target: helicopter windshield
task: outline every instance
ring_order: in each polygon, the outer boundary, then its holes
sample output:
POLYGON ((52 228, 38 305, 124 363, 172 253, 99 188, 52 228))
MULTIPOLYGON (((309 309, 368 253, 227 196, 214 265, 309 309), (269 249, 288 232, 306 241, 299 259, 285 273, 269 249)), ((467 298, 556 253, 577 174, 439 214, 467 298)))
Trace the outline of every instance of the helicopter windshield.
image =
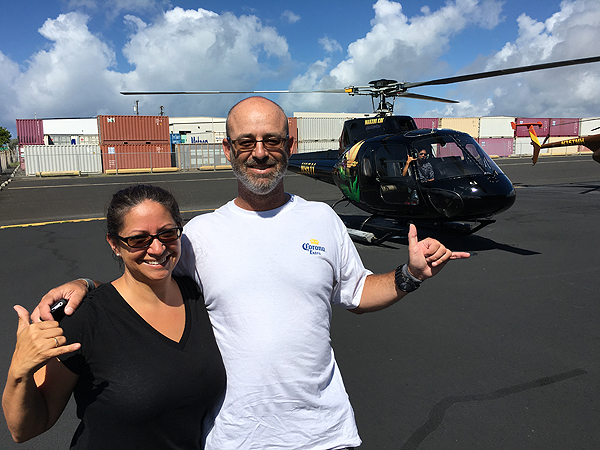
POLYGON ((413 142, 412 148, 416 154, 426 152, 426 157, 421 159, 416 163, 422 166, 428 163, 433 170, 435 180, 448 179, 472 175, 490 174, 501 171, 472 137, 465 134, 454 134, 429 136, 413 142))

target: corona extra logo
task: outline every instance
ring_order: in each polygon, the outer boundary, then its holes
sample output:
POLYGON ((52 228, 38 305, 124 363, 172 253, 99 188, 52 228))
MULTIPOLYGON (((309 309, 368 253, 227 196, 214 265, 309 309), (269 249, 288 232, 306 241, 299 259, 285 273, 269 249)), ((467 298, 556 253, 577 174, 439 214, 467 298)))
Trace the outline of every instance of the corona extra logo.
POLYGON ((311 239, 309 242, 302 244, 302 249, 308 252, 312 255, 320 255, 326 251, 325 247, 319 245, 319 241, 316 239, 311 239))
POLYGON ((316 163, 306 163, 302 162, 301 165, 300 170, 302 174, 314 175, 315 171, 316 163))

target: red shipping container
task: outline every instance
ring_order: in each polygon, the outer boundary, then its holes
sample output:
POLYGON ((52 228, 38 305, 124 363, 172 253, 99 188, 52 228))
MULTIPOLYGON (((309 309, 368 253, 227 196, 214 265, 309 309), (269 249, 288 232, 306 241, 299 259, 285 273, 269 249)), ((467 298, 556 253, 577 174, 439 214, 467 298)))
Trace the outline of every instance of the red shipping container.
POLYGON ((436 129, 438 128, 439 120, 438 118, 414 118, 414 120, 417 126, 417 128, 422 129, 436 129))
POLYGON ((492 156, 508 157, 514 153, 514 138, 481 138, 477 140, 482 149, 489 155, 492 156))
POLYGON ((579 124, 580 122, 578 118, 552 118, 550 121, 550 136, 555 137, 572 137, 579 136, 579 124))
POLYGON ((16 119, 17 133, 19 142, 18 143, 22 145, 44 145, 43 121, 40 119, 16 119))
POLYGON ((104 172, 108 170, 137 169, 150 169, 171 167, 171 146, 169 142, 149 144, 102 144, 101 148, 103 168, 104 172))
MULTIPOLYGON (((517 125, 527 123, 535 123, 540 122, 542 123, 542 127, 535 126, 534 129, 538 137, 546 137, 549 131, 550 119, 548 118, 517 118, 516 121, 517 125)), ((524 126, 518 126, 516 129, 516 137, 529 137, 528 127, 524 126)))
POLYGON ((295 117, 288 117, 288 119, 289 137, 293 137, 294 138, 294 142, 293 146, 290 150, 290 153, 297 153, 298 143, 298 133, 297 118, 295 117))
POLYGON ((169 120, 168 116, 97 116, 100 139, 100 143, 103 144, 107 142, 136 143, 169 142, 170 138, 169 131, 169 120))

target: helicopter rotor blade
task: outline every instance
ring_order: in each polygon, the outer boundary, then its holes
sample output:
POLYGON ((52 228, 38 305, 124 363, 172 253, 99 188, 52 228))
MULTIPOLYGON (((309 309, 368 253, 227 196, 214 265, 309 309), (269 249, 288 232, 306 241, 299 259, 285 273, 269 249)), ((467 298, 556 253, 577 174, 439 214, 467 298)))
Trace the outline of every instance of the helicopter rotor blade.
POLYGON ((424 100, 433 101, 445 103, 459 103, 459 101, 424 95, 411 93, 398 93, 397 96, 399 97, 403 97, 424 100))
POLYGON ((346 89, 331 89, 329 90, 294 91, 286 90, 269 90, 247 91, 121 91, 121 95, 197 95, 195 94, 204 95, 233 94, 288 94, 286 93, 295 94, 326 93, 346 93, 346 89))
POLYGON ((400 83, 404 89, 422 86, 435 85, 442 85, 487 78, 539 70, 576 65, 591 63, 600 61, 600 56, 594 57, 584 58, 560 61, 550 63, 538 64, 513 68, 496 70, 492 71, 478 73, 458 76, 438 79, 423 82, 405 83, 400 83))

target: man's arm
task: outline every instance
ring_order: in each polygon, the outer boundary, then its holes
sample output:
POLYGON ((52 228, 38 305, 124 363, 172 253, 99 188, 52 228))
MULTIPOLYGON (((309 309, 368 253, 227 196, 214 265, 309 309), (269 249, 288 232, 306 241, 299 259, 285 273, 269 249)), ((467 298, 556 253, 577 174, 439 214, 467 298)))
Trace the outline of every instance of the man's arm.
MULTIPOLYGON (((40 302, 31 314, 31 318, 33 322, 38 322, 42 320, 48 321, 53 319, 50 310, 50 306, 62 299, 69 300, 64 310, 66 315, 71 315, 80 304, 84 297, 89 291, 91 287, 86 279, 81 278, 66 283, 51 290, 43 296, 40 302)), ((99 286, 101 282, 89 280, 92 281, 95 287, 99 286)))
POLYGON ((409 155, 408 154, 407 160, 403 168, 402 174, 403 178, 407 176, 409 167, 411 162, 415 160, 415 158, 414 158, 409 155))
MULTIPOLYGON (((418 242, 416 226, 410 224, 408 236, 409 252, 408 271, 411 276, 421 281, 431 278, 440 271, 449 260, 468 258, 471 254, 464 252, 452 252, 437 240, 428 238, 418 242)), ((366 278, 359 306, 349 311, 359 314, 380 310, 392 305, 408 294, 398 289, 395 279, 395 271, 379 275, 371 274, 366 278)))

